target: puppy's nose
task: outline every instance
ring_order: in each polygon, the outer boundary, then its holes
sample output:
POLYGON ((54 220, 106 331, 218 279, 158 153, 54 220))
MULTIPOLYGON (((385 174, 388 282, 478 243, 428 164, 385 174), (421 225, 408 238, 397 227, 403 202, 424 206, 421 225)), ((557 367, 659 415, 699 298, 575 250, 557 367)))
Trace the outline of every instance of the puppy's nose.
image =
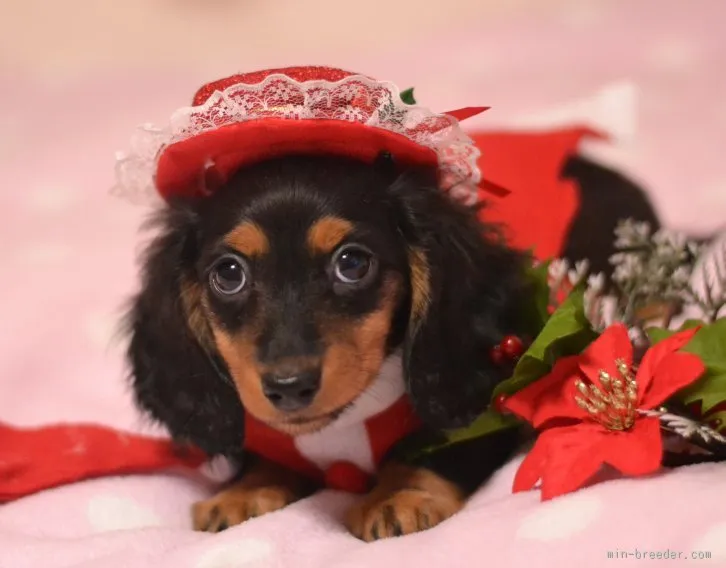
POLYGON ((318 391, 320 386, 320 370, 307 370, 291 374, 282 374, 268 373, 262 376, 262 388, 265 395, 277 409, 289 412, 302 409, 310 405, 318 391))

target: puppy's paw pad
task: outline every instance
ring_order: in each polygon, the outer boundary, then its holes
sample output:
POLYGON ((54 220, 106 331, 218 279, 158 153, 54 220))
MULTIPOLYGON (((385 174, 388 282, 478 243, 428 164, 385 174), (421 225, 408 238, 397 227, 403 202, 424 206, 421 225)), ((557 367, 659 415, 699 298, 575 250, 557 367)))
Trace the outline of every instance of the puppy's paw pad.
POLYGON ((368 542, 385 538, 410 534, 434 527, 454 514, 462 507, 459 501, 436 496, 426 491, 415 489, 404 489, 373 502, 365 501, 356 505, 350 510, 347 520, 348 527, 352 534, 361 539, 368 542))
POLYGON ((192 514, 194 531, 219 532, 252 518, 281 509, 294 500, 290 492, 281 488, 269 487, 241 490, 231 489, 220 493, 208 500, 195 503, 192 508, 192 514))

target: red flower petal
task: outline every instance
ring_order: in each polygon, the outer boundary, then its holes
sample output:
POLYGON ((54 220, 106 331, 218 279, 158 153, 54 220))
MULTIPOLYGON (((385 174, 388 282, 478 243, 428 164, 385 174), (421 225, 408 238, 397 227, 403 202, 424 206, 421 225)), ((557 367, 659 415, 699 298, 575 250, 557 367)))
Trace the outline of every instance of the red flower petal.
POLYGON ((675 393, 696 381, 705 373, 706 369, 705 365, 699 357, 691 353, 676 352, 664 357, 656 369, 650 387, 645 393, 641 407, 645 409, 652 409, 663 403, 675 393))
POLYGON ((636 419, 634 427, 625 431, 608 433, 606 441, 602 448, 605 462, 611 465, 623 473, 630 476, 645 475, 660 470, 663 448, 660 423, 657 417, 643 417, 636 419))
POLYGON ((549 451, 548 438, 544 435, 548 433, 546 432, 540 435, 532 448, 521 463, 515 475, 512 490, 515 493, 531 490, 541 478, 547 462, 549 451))
POLYGON ((633 349, 626 326, 619 322, 608 327, 582 354, 580 365, 581 372, 593 383, 599 388, 603 388, 599 376, 600 370, 605 371, 614 376, 619 375, 616 365, 616 360, 623 360, 630 368, 633 360, 633 349))
POLYGON ((602 448, 607 433, 603 431, 602 427, 592 424, 583 424, 567 428, 560 428, 549 430, 544 434, 549 434, 548 446, 549 454, 542 477, 542 485, 541 496, 542 500, 547 500, 573 491, 581 487, 600 469, 604 462, 602 448))
POLYGON ((698 330, 690 329, 676 334, 650 348, 646 353, 639 368, 636 378, 638 385, 638 398, 641 408, 653 408, 663 402, 674 393, 694 381, 705 371, 705 367, 699 358, 694 355, 676 352, 688 343, 698 330), (674 354, 679 357, 673 358, 674 354))
POLYGON ((574 382, 579 375, 579 356, 570 356, 558 360, 550 373, 510 396, 503 405, 506 410, 521 417, 529 422, 536 428, 540 428, 545 422, 555 418, 572 418, 581 419, 586 417, 587 413, 578 407, 565 385, 574 382))

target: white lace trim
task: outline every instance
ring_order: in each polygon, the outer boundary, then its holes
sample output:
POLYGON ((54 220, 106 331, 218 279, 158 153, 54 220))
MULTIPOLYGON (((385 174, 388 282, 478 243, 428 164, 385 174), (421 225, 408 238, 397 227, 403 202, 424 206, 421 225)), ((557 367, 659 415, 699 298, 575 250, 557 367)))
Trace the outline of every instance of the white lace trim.
POLYGON ((391 83, 375 81, 360 75, 349 76, 337 82, 321 81, 298 82, 282 74, 272 74, 258 84, 236 84, 215 93, 203 105, 181 108, 173 114, 168 125, 163 128, 148 124, 140 126, 132 138, 129 153, 116 155, 116 183, 113 193, 135 202, 144 201, 156 194, 154 179, 159 155, 167 146, 226 125, 264 118, 309 119, 333 119, 354 122, 400 134, 420 145, 433 149, 437 153, 442 187, 454 197, 468 204, 476 203, 481 176, 476 163, 480 152, 470 137, 465 134, 456 119, 447 115, 437 114, 419 105, 408 105, 402 101, 398 87, 391 83))

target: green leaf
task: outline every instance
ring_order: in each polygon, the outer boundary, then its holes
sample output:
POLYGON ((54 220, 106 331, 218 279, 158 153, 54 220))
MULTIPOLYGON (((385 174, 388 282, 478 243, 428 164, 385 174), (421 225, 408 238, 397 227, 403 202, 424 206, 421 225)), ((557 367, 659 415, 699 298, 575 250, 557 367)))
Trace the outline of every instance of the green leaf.
MULTIPOLYGON (((682 350, 696 355, 701 359, 706 367, 706 373, 693 384, 680 391, 675 397, 687 404, 700 400, 705 411, 726 400, 726 317, 701 328, 682 350)), ((690 323, 691 329, 695 323, 690 323)))
POLYGON ((401 92, 400 95, 401 100, 406 104, 411 105, 415 105, 416 103, 413 92, 414 92, 414 88, 410 88, 401 92))
POLYGON ((672 330, 665 328, 650 328, 646 329, 646 333, 650 341, 653 345, 670 337, 679 331, 683 331, 706 325, 705 321, 693 319, 689 319, 684 322, 678 330, 672 330))
POLYGON ((647 328, 646 332, 651 344, 654 345, 670 337, 677 332, 666 328, 647 328))
POLYGON ((688 319, 680 326, 679 330, 683 331, 696 328, 700 326, 702 327, 708 325, 703 320, 693 319, 688 319))
POLYGON ((698 355, 703 361, 710 373, 718 371, 726 374, 726 317, 701 328, 691 340, 683 349, 683 351, 698 355))
POLYGON ((676 331, 666 329, 654 328, 648 329, 647 333, 652 343, 656 344, 672 336, 677 332, 702 326, 701 328, 681 351, 697 355, 703 362, 706 368, 705 374, 693 384, 682 390, 674 397, 687 405, 700 400, 705 411, 726 400, 726 317, 709 324, 699 320, 688 320, 676 331))
MULTIPOLYGON (((709 372, 714 373, 726 373, 726 317, 709 324, 696 320, 689 320, 678 330, 692 329, 700 325, 703 326, 682 350, 699 356, 703 361, 709 372)), ((649 329, 648 334, 654 344, 673 335, 674 331, 655 329, 649 329)))
POLYGON ((702 406, 704 413, 726 399, 726 372, 713 372, 708 369, 705 374, 693 384, 687 387, 678 393, 675 398, 688 405, 696 401, 702 401, 702 406))
POLYGON ((494 392, 494 399, 501 394, 510 395, 520 390, 549 372, 558 358, 580 353, 598 337, 586 317, 584 310, 584 285, 578 285, 567 298, 549 318, 541 332, 520 359, 515 368, 512 377, 498 385, 494 392))
POLYGON ((449 431, 446 434, 448 444, 456 443, 474 438, 483 436, 498 430, 515 426, 521 423, 518 419, 509 415, 503 415, 493 410, 487 410, 475 420, 472 424, 465 428, 449 431))
POLYGON ((502 430, 519 426, 522 422, 513 416, 507 415, 503 415, 493 410, 487 410, 482 414, 471 424, 467 427, 449 431, 444 433, 444 437, 436 443, 423 444, 408 448, 405 459, 410 460, 425 454, 433 453, 443 448, 457 444, 465 441, 486 436, 502 430))

